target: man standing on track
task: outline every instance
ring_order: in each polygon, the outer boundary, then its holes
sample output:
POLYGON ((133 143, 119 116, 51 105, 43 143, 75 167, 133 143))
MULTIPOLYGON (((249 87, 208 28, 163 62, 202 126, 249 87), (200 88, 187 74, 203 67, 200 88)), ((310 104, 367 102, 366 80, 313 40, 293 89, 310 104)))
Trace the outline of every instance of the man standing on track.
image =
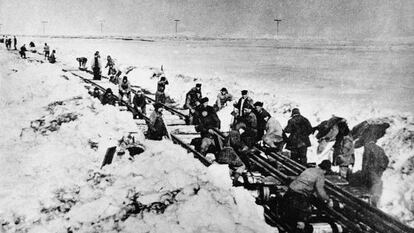
POLYGON ((44 55, 46 60, 50 59, 49 58, 50 50, 50 47, 46 44, 48 43, 45 43, 44 48, 44 55))
POLYGON ((291 151, 291 158, 297 162, 305 166, 307 165, 307 149, 311 144, 309 139, 309 135, 313 133, 313 129, 308 119, 302 116, 298 108, 294 108, 292 111, 291 119, 289 120, 287 125, 283 132, 290 134, 288 138, 286 148, 291 151))
POLYGON ((17 40, 15 35, 13 40, 14 44, 14 50, 17 50, 17 40))
POLYGON ((93 62, 91 67, 93 71, 94 78, 92 79, 97 80, 101 80, 101 71, 102 65, 99 53, 99 51, 96 51, 95 53, 93 62))

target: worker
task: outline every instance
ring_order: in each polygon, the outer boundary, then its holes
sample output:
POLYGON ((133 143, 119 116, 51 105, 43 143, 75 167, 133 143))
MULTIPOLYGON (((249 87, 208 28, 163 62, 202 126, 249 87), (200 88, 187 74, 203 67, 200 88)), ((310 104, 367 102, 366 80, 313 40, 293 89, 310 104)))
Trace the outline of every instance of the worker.
POLYGON ((56 51, 54 50, 52 50, 52 52, 49 57, 49 59, 48 59, 51 64, 52 62, 52 64, 56 62, 56 56, 55 55, 56 51))
POLYGON ((138 117, 137 116, 141 119, 146 115, 146 106, 147 102, 146 98, 143 94, 142 90, 140 89, 141 88, 137 89, 135 96, 134 94, 133 103, 133 107, 136 113, 134 114, 134 118, 138 117))
POLYGON ((233 100, 233 96, 230 93, 229 94, 227 89, 223 87, 220 91, 218 95, 217 94, 217 99, 215 104, 214 107, 216 111, 218 111, 225 107, 227 104, 227 102, 229 102, 233 100))
POLYGON ((93 72, 94 78, 93 76, 93 80, 101 80, 102 66, 99 51, 96 51, 94 55, 94 59, 91 66, 93 72))
POLYGON ((258 129, 257 136, 258 140, 262 140, 266 126, 267 121, 265 121, 265 118, 268 117, 270 118, 270 116, 269 112, 264 109, 263 106, 263 102, 260 102, 258 101, 254 103, 254 108, 255 106, 254 113, 256 114, 257 120, 257 131, 258 129))
POLYGON ((123 97, 126 96, 127 98, 127 103, 131 103, 131 86, 128 80, 127 76, 124 76, 121 83, 119 85, 119 96, 120 100, 123 100, 123 97))
POLYGON ((94 91, 90 91, 89 94, 93 96, 94 98, 101 99, 101 93, 98 87, 96 87, 92 90, 94 91))
POLYGON ((284 145, 283 134, 283 130, 281 125, 278 120, 274 117, 269 115, 264 118, 264 120, 266 124, 265 129, 265 133, 262 138, 263 142, 268 146, 271 151, 276 152, 282 152, 282 150, 284 145))
POLYGON ((194 119, 196 109, 195 109, 198 104, 199 104, 202 97, 201 88, 201 83, 197 83, 195 87, 194 87, 188 92, 187 92, 184 106, 182 107, 185 109, 189 109, 189 124, 195 124, 194 119))
POLYGON ((13 40, 14 44, 14 50, 17 50, 17 39, 15 35, 13 40))
POLYGON ((107 58, 107 62, 105 68, 108 68, 108 74, 109 76, 112 72, 112 68, 113 68, 115 64, 113 59, 112 59, 110 55, 108 55, 107 58))
POLYGON ((162 140, 163 137, 168 136, 168 132, 162 116, 163 109, 163 105, 159 103, 155 103, 154 106, 154 111, 151 113, 148 124, 147 138, 153 140, 162 140))
POLYGON ((244 114, 244 108, 246 108, 246 106, 253 106, 254 103, 253 102, 252 98, 249 97, 248 92, 247 90, 243 90, 241 91, 242 97, 233 105, 235 109, 234 110, 232 114, 234 117, 234 124, 238 124, 237 123, 239 120, 244 114))
POLYGON ((291 151, 291 158, 295 161, 305 166, 307 165, 307 149, 310 145, 309 135, 313 133, 313 129, 308 119, 302 116, 298 108, 294 108, 292 111, 291 117, 288 121, 288 123, 284 130, 285 133, 290 134, 287 140, 286 148, 291 151))
POLYGON ((201 102, 205 107, 202 108, 200 117, 199 119, 200 123, 195 128, 198 133, 199 131, 202 139, 201 141, 200 152, 201 154, 206 155, 208 150, 212 146, 217 146, 214 139, 215 135, 214 129, 215 129, 219 130, 221 122, 216 113, 213 107, 209 106, 208 105, 208 98, 206 97, 201 100, 201 102))
POLYGON ((22 58, 26 59, 26 54, 27 48, 26 50, 25 43, 20 49, 19 53, 21 57, 22 58))
POLYGON ((87 58, 85 57, 79 57, 75 59, 77 60, 79 64, 79 68, 80 70, 85 69, 86 69, 87 58))
POLYGON ((160 103, 165 104, 166 100, 165 90, 165 86, 169 84, 169 83, 165 76, 163 74, 160 78, 160 79, 157 84, 157 90, 155 94, 155 101, 160 103))
POLYGON ((256 116, 253 112, 253 106, 249 105, 246 105, 243 109, 244 112, 242 117, 239 120, 236 126, 237 131, 238 130, 242 128, 244 132, 241 134, 241 138, 244 143, 250 148, 254 146, 257 142, 257 120, 256 116))
POLYGON ((50 52, 50 48, 46 42, 43 49, 44 52, 45 60, 48 60, 49 58, 50 52))
POLYGON ((327 194, 324 188, 325 178, 325 174, 331 170, 331 162, 328 160, 324 160, 317 166, 319 167, 308 168, 301 173, 295 180, 291 182, 287 191, 283 198, 282 207, 283 214, 282 215, 285 221, 295 229, 295 232, 312 232, 312 227, 308 222, 311 212, 311 201, 315 195, 330 207, 333 207, 333 203, 327 194))
POLYGON ((116 97, 114 96, 111 88, 107 88, 104 94, 102 95, 101 99, 101 103, 104 105, 108 104, 111 105, 115 105, 116 103, 116 97))

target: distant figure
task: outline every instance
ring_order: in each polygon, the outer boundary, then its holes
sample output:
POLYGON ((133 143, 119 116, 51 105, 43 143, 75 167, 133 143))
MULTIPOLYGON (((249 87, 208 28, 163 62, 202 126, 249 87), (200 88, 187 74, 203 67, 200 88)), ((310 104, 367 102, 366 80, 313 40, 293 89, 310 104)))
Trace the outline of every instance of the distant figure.
POLYGON ((111 82, 115 84, 119 84, 121 73, 122 75, 122 71, 115 65, 111 68, 109 76, 110 83, 111 82))
POLYGON ((225 107, 227 104, 227 102, 229 102, 233 100, 233 96, 230 93, 229 94, 227 89, 223 87, 220 91, 218 95, 217 94, 217 99, 215 104, 214 107, 216 111, 218 111, 225 107))
POLYGON ((78 61, 79 65, 79 69, 86 69, 87 58, 85 57, 79 57, 75 59, 78 61))
POLYGON ((234 117, 234 124, 237 124, 238 122, 244 114, 244 109, 248 106, 253 106, 253 99, 248 96, 248 91, 246 90, 242 90, 241 92, 242 96, 234 105, 233 103, 234 108, 235 108, 232 114, 234 117))
POLYGON ((154 111, 151 113, 150 118, 148 124, 147 138, 153 140, 162 140, 163 136, 168 136, 168 134, 162 115, 163 108, 162 104, 158 103, 154 103, 154 111))
POLYGON ((101 99, 101 93, 98 87, 95 87, 93 91, 88 93, 94 97, 94 98, 101 99))
POLYGON ((14 44, 14 50, 17 50, 17 39, 15 35, 13 40, 14 44))
POLYGON ((30 49, 31 48, 34 48, 35 46, 35 44, 32 40, 29 44, 30 49))
POLYGON ((56 58, 55 55, 56 51, 54 50, 52 50, 52 52, 50 56, 49 57, 49 62, 53 64, 54 63, 56 62, 56 58))
POLYGON ((127 98, 127 102, 130 103, 131 103, 131 86, 128 80, 127 76, 124 76, 121 83, 119 85, 119 95, 120 100, 123 100, 123 97, 126 96, 127 98))
POLYGON ((289 119, 288 123, 284 130, 285 133, 290 134, 288 138, 286 148, 291 151, 291 158, 295 161, 305 166, 307 165, 307 149, 311 144, 309 139, 309 135, 313 133, 313 129, 308 119, 302 116, 298 108, 294 108, 292 111, 291 119, 289 119))
POLYGON ((44 51, 44 55, 46 60, 50 59, 49 58, 50 52, 50 47, 46 44, 48 43, 45 43, 43 51, 44 51))
POLYGON ((19 53, 20 53, 21 58, 27 59, 26 58, 26 54, 27 48, 26 50, 25 43, 20 49, 19 53))
POLYGON ((6 41, 6 47, 9 51, 11 49, 11 45, 12 41, 11 43, 11 38, 7 38, 6 41))
POLYGON ((108 104, 111 105, 115 105, 116 101, 116 97, 114 96, 111 88, 108 88, 102 96, 101 99, 101 103, 104 105, 108 104))
POLYGON ((147 115, 146 114, 146 106, 147 102, 146 98, 143 94, 141 89, 137 89, 135 96, 134 94, 133 103, 133 107, 136 112, 136 113, 134 116, 135 119, 138 115, 140 119, 143 119, 143 116, 147 115))
POLYGON ((92 64, 91 67, 94 75, 93 80, 101 80, 101 73, 102 65, 100 57, 99 51, 96 51, 94 55, 94 59, 92 64))
POLYGON ((157 90, 155 94, 155 101, 160 103, 164 104, 166 103, 165 86, 169 84, 169 83, 165 76, 161 76, 160 81, 158 81, 157 86, 157 90))
POLYGON ((115 64, 113 59, 112 59, 110 55, 108 55, 107 58, 107 62, 105 68, 108 68, 108 74, 109 76, 112 72, 112 70, 115 64))
POLYGON ((327 194, 324 188, 325 179, 325 175, 331 168, 331 162, 328 160, 323 160, 316 168, 308 168, 301 173, 295 180, 290 183, 289 188, 283 198, 282 206, 283 212, 283 217, 286 222, 294 228, 294 232, 313 232, 312 227, 308 222, 308 220, 311 214, 311 201, 316 193, 317 197, 322 200, 332 208, 333 203, 327 194))

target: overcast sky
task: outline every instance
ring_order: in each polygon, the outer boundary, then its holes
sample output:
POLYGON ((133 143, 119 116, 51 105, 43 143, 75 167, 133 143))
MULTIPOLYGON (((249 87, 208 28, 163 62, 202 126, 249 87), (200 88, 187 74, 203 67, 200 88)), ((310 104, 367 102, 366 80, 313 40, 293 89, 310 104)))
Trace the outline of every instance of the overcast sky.
POLYGON ((209 36, 213 37, 218 36, 260 37, 275 34, 276 24, 273 20, 277 17, 283 20, 280 26, 280 34, 289 37, 317 37, 343 39, 385 38, 414 36, 414 0, 240 0, 0 0, 0 21, 2 25, 2 32, 25 34, 42 34, 42 20, 47 20, 46 29, 47 34, 100 34, 100 20, 105 20, 103 30, 105 34, 144 35, 168 35, 174 32, 174 19, 180 19, 179 26, 179 32, 191 35, 209 36))

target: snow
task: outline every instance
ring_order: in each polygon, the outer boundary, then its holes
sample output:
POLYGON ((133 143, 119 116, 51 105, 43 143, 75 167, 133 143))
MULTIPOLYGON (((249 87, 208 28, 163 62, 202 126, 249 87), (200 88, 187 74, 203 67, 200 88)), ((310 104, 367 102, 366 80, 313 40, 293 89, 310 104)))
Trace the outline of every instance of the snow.
POLYGON ((278 232, 264 222, 263 208, 255 204, 253 198, 247 190, 232 188, 228 169, 221 166, 205 167, 182 148, 169 141, 158 142, 145 140, 143 135, 128 112, 122 112, 111 106, 102 106, 99 102, 88 95, 81 80, 72 76, 68 80, 61 77, 63 73, 60 66, 47 64, 29 63, 1 49, 0 53, 1 79, 1 123, 0 162, 3 166, 0 172, 0 210, 1 232, 135 232, 208 232, 278 232), (116 155, 112 164, 99 169, 107 148, 118 144, 120 139, 132 131, 137 131, 134 135, 136 142, 145 148, 145 152, 130 159, 127 152, 122 156, 116 155))
MULTIPOLYGON (((149 77, 163 65, 166 76, 170 83, 166 88, 166 93, 174 99, 179 107, 184 103, 185 93, 198 82, 203 83, 202 90, 204 95, 209 97, 211 105, 215 102, 218 91, 225 86, 236 99, 240 97, 240 90, 247 89, 253 99, 263 101, 265 108, 285 126, 290 116, 290 110, 297 106, 314 126, 334 115, 346 118, 350 127, 368 119, 385 118, 392 124, 384 137, 378 143, 390 158, 390 165, 383 177, 384 189, 380 205, 381 209, 414 227, 414 202, 412 185, 414 177, 413 120, 414 107, 413 96, 414 53, 412 44, 395 42, 391 45, 366 42, 339 43, 299 41, 283 40, 274 41, 268 40, 251 41, 247 40, 228 41, 224 40, 197 41, 163 40, 152 42, 132 41, 47 38, 48 44, 57 49, 58 60, 70 67, 77 67, 75 57, 86 56, 90 59, 94 52, 99 50, 104 62, 107 55, 115 58, 123 69, 130 66, 137 67, 127 75, 132 83, 155 92, 157 80, 149 77)), ((308 150, 309 162, 318 162, 330 156, 329 152, 320 157, 316 155, 317 140, 311 136, 312 147, 308 150)), ((231 118, 228 113, 233 109, 229 106, 218 113, 222 121, 223 131, 227 130, 231 118)), ((356 154, 355 170, 361 169, 362 149, 357 149, 356 154)), ((45 38, 23 38, 28 41, 33 40, 40 46, 45 38)), ((14 131, 17 127, 8 127, 14 131)), ((23 123, 17 130, 24 127, 23 123)))

